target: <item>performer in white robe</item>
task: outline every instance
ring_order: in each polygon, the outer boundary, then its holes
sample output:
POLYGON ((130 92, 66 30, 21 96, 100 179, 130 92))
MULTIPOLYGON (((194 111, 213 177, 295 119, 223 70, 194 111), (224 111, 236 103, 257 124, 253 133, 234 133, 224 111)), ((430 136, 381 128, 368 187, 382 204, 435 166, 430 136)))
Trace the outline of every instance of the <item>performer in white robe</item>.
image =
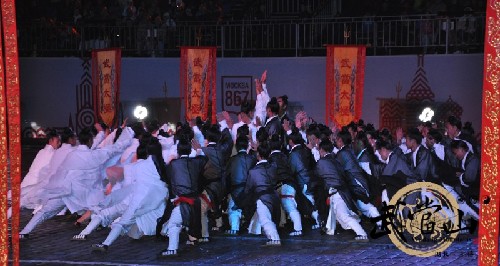
POLYGON ((106 226, 113 222, 116 218, 121 217, 118 221, 114 222, 111 226, 112 229, 105 241, 100 244, 93 244, 93 249, 99 251, 106 251, 111 244, 122 234, 127 234, 132 238, 137 239, 144 235, 154 235, 156 231, 157 219, 163 215, 168 195, 168 190, 165 183, 161 179, 160 174, 166 171, 164 163, 161 157, 161 146, 158 139, 154 138, 148 143, 144 143, 139 146, 137 154, 139 160, 132 164, 125 166, 125 177, 130 183, 119 190, 111 194, 103 205, 108 204, 109 208, 97 210, 92 216, 92 221, 81 233, 72 239, 81 240, 101 223, 106 226))
MULTIPOLYGON (((49 132, 47 135, 48 142, 43 149, 38 152, 30 167, 29 171, 22 181, 20 187, 21 187, 20 198, 20 204, 21 208, 35 209, 38 206, 35 204, 30 204, 25 200, 33 194, 37 192, 34 190, 40 182, 40 180, 45 176, 40 176, 41 170, 49 164, 52 157, 54 153, 59 147, 61 143, 60 136, 55 132, 49 132)), ((10 218, 12 213, 12 206, 8 210, 8 218, 10 218)), ((11 199, 11 191, 9 190, 8 194, 8 198, 11 199)))
POLYGON ((33 213, 34 214, 40 210, 42 206, 42 202, 41 198, 45 193, 45 189, 48 184, 55 182, 55 174, 57 170, 70 152, 72 152, 75 148, 77 141, 76 137, 73 131, 69 128, 65 128, 61 133, 61 137, 62 145, 56 150, 54 152, 47 166, 41 169, 39 175, 40 177, 37 184, 33 186, 30 193, 23 197, 20 204, 26 206, 26 208, 33 208, 35 209, 33 213))
POLYGON ((20 233, 20 238, 25 238, 29 237, 29 233, 39 224, 55 215, 62 210, 65 206, 73 213, 82 213, 87 210, 91 209, 104 199, 104 190, 102 186, 101 167, 107 160, 116 154, 123 151, 129 144, 133 135, 133 131, 129 128, 125 128, 117 141, 112 145, 102 149, 92 150, 93 138, 92 134, 89 129, 82 130, 79 135, 79 140, 81 144, 72 152, 65 159, 55 174, 54 182, 47 186, 42 199, 44 201, 42 209, 32 217, 30 221, 20 233))

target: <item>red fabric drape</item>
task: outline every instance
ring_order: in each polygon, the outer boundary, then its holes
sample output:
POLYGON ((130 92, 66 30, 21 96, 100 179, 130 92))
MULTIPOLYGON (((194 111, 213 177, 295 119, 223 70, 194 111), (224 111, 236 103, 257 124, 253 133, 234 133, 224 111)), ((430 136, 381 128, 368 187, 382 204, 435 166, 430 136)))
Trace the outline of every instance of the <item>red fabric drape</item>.
POLYGON ((326 79, 326 123, 334 123, 339 127, 346 125, 352 121, 356 121, 360 119, 362 110, 363 90, 364 86, 365 57, 366 46, 337 46, 327 45, 326 79))
POLYGON ((114 48, 110 49, 92 50, 92 79, 93 89, 94 111, 96 118, 96 122, 101 121, 108 125, 113 127, 117 125, 118 119, 118 114, 120 90, 121 58, 121 48, 114 48))
POLYGON ((0 148, 1 146, 0 161, 1 180, 0 197, 1 210, 0 219, 0 244, 3 246, 0 257, 0 262, 6 266, 8 262, 8 232, 7 209, 8 209, 7 198, 8 184, 10 180, 12 195, 12 213, 11 226, 12 242, 11 244, 13 265, 19 265, 19 206, 21 171, 21 138, 19 76, 19 68, 17 46, 16 13, 14 0, 2 0, 1 4, 2 20, 2 42, 5 50, 0 52, 1 59, 0 106, 0 113, 1 117, 0 122, 0 148), (7 172, 8 162, 10 165, 10 173, 7 172), (8 140, 8 145, 4 142, 8 140))
POLYGON ((500 128, 499 112, 500 108, 500 90, 499 86, 500 74, 500 55, 497 50, 500 45, 500 18, 498 15, 500 11, 500 5, 495 1, 488 1, 486 19, 484 58, 483 96, 482 115, 482 140, 480 198, 480 215, 478 239, 479 245, 478 249, 479 253, 478 261, 480 265, 498 265, 498 240, 499 234, 498 230, 499 226, 498 222, 500 201, 499 190, 500 173, 499 158, 500 136, 499 132, 500 128))
POLYGON ((199 116, 204 120, 210 117, 214 124, 216 121, 216 47, 181 47, 180 74, 180 82, 181 90, 185 105, 185 115, 187 120, 193 119, 199 116))

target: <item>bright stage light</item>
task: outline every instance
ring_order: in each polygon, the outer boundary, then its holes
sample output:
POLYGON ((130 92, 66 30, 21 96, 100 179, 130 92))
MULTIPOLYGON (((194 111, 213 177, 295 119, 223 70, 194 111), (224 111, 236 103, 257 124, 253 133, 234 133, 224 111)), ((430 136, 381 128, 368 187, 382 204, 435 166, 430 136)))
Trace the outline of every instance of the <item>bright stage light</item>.
POLYGON ((142 120, 147 117, 148 113, 148 111, 146 107, 139 105, 135 107, 134 111, 134 115, 137 119, 142 120))
POLYGON ((419 116, 419 118, 422 122, 426 122, 431 121, 433 116, 434 116, 434 112, 431 108, 427 107, 426 107, 419 116))

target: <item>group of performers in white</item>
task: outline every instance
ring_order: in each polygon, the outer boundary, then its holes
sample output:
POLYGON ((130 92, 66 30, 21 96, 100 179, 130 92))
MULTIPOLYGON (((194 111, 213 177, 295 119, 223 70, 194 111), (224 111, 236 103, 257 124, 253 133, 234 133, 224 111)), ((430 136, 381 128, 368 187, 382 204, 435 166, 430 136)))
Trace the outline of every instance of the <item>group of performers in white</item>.
MULTIPOLYGON (((86 227, 73 240, 84 241, 97 227, 110 227, 111 231, 103 242, 91 245, 94 251, 105 251, 121 235, 126 234, 136 239, 144 235, 155 235, 168 238, 168 246, 160 255, 166 257, 178 255, 180 233, 185 231, 189 245, 210 241, 210 231, 228 229, 224 232, 229 235, 264 233, 267 238, 266 246, 280 246, 281 242, 278 229, 289 223, 289 230, 280 230, 291 237, 301 236, 304 230, 316 231, 329 235, 335 235, 337 223, 344 229, 355 231, 353 241, 369 242, 369 236, 360 224, 360 216, 371 218, 375 229, 383 230, 379 211, 399 189, 414 182, 425 181, 441 185, 455 197, 463 214, 463 226, 478 219, 479 171, 478 147, 474 138, 462 131, 460 120, 452 116, 446 121, 444 130, 436 129, 432 123, 423 123, 420 127, 396 132, 395 137, 387 130, 375 130, 372 125, 359 121, 339 129, 316 123, 303 112, 299 112, 293 122, 287 115, 287 96, 270 98, 266 86, 266 72, 256 81, 257 98, 255 102, 244 101, 235 124, 227 113, 219 113, 214 123, 200 119, 178 124, 175 132, 169 131, 155 120, 124 125, 112 131, 98 123, 94 128, 83 129, 77 136, 69 128, 57 133, 47 133, 48 144, 38 153, 21 185, 21 207, 34 210, 33 216, 20 233, 20 239, 27 239, 38 224, 59 214, 69 212, 81 215, 74 226, 86 227), (222 219, 225 212, 228 219, 222 219)), ((422 197, 432 197, 432 193, 422 190, 422 197)))

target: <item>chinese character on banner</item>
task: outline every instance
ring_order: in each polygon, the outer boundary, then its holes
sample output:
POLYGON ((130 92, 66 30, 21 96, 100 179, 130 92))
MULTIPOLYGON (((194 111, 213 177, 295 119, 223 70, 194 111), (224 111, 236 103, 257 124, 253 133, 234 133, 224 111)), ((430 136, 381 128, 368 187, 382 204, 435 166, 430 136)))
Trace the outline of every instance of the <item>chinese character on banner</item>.
POLYGON ((121 61, 121 49, 119 48, 114 49, 92 50, 92 77, 94 106, 96 117, 96 121, 101 121, 111 127, 117 125, 118 116, 119 96, 121 61))
POLYGON ((326 92, 326 124, 333 123, 340 127, 348 124, 352 121, 356 121, 360 119, 361 115, 364 83, 365 55, 365 46, 337 46, 327 45, 326 92))
POLYGON ((191 120, 199 116, 204 120, 211 118, 214 123, 216 120, 216 90, 216 47, 181 47, 180 83, 184 99, 186 119, 191 120))

